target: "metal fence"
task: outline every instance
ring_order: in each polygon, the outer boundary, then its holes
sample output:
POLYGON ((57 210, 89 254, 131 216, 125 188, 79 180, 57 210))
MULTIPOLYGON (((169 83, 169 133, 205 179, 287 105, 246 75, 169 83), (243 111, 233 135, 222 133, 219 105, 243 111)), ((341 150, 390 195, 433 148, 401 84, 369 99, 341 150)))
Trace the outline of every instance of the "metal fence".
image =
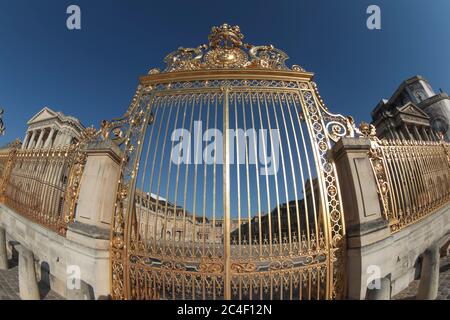
POLYGON ((374 140, 370 155, 373 169, 376 176, 381 201, 385 217, 389 222, 391 231, 395 232, 435 212, 440 208, 449 203, 450 199, 450 145, 444 141, 438 142, 406 141, 396 140, 392 141, 382 140, 384 141, 374 140))
POLYGON ((73 220, 75 212, 81 178, 86 158, 80 144, 51 149, 20 150, 20 142, 16 141, 7 149, 0 153, 0 201, 10 208, 29 219, 53 231, 65 236, 67 228, 67 223, 73 220))

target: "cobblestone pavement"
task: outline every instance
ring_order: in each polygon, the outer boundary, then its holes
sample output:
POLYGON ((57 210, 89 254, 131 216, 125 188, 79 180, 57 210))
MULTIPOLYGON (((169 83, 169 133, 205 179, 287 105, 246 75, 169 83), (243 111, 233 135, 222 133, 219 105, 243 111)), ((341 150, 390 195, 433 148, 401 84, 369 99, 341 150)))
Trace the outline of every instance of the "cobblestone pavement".
MULTIPOLYGON (((437 300, 450 300, 450 255, 447 256, 440 259, 440 272, 438 293, 437 300)), ((410 300, 415 299, 416 294, 418 289, 419 281, 418 279, 410 284, 408 288, 393 297, 393 299, 398 300, 410 300)))
MULTIPOLYGON (((19 294, 18 271, 18 266, 17 261, 10 260, 9 265, 10 266, 9 270, 4 271, 0 270, 0 300, 19 300, 20 298, 19 294)), ((54 292, 48 289, 48 287, 39 283, 39 287, 41 299, 46 300, 62 300, 63 298, 54 292)))

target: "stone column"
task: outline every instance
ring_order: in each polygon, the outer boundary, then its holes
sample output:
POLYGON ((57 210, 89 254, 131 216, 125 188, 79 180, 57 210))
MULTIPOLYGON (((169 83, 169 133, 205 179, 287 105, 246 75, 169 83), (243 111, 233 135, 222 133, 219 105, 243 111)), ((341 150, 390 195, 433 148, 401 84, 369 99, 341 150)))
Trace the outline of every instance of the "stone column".
POLYGON ((39 300, 40 298, 38 286, 36 276, 35 265, 33 252, 29 250, 22 245, 19 245, 16 247, 19 253, 19 286, 20 298, 23 300, 39 300))
POLYGON ((60 146, 64 145, 64 142, 66 137, 66 133, 64 131, 60 130, 59 129, 58 134, 55 140, 55 145, 60 146))
POLYGON ((55 132, 55 128, 51 128, 51 130, 48 136, 48 137, 45 142, 44 147, 44 148, 48 148, 51 147, 51 144, 53 136, 55 132))
POLYGON ((439 140, 433 129, 431 128, 430 130, 431 136, 434 142, 435 141, 439 141, 439 140))
POLYGON ((399 136, 401 140, 406 140, 405 136, 401 128, 399 128, 399 136))
POLYGON ((61 135, 61 131, 60 130, 56 130, 55 135, 55 141, 53 143, 53 147, 57 146, 58 144, 59 136, 61 135))
POLYGON ((439 279, 440 250, 438 245, 435 245, 425 251, 423 255, 421 274, 421 276, 417 296, 416 298, 420 300, 432 300, 436 299, 438 293, 439 279))
POLYGON ((32 133, 32 135, 29 143, 27 147, 27 149, 31 149, 34 148, 34 143, 37 132, 37 130, 33 130, 32 133))
POLYGON ((395 136, 391 127, 388 127, 389 132, 390 136, 390 137, 393 141, 395 138, 395 136))
POLYGON ((45 129, 41 129, 39 137, 35 147, 35 149, 39 149, 41 146, 43 138, 45 131, 45 129))
POLYGON ((347 277, 347 298, 351 299, 364 300, 374 269, 379 273, 377 277, 387 277, 391 262, 392 239, 389 229, 388 222, 383 218, 377 189, 377 185, 368 155, 371 145, 370 140, 365 138, 342 138, 333 147, 332 152, 342 192, 342 201, 344 209, 347 238, 347 260, 346 265, 347 269, 345 273, 347 277))
POLYGON ((64 144, 66 145, 70 145, 70 144, 72 140, 72 136, 68 135, 67 134, 64 144))
POLYGON ((426 127, 421 127, 422 131, 423 134, 426 140, 429 141, 431 140, 425 128, 426 127))
POLYGON ((408 136, 408 137, 410 140, 414 140, 414 138, 410 131, 409 130, 408 126, 405 124, 404 127, 405 130, 408 136))
POLYGON ((418 141, 423 140, 423 139, 420 134, 417 128, 417 126, 414 126, 413 129, 418 141))
POLYGON ((6 232, 4 228, 2 227, 0 227, 0 270, 7 270, 8 268, 7 245, 6 238, 6 232))
POLYGON ((23 141, 21 149, 23 150, 27 148, 26 147, 29 141, 30 137, 30 132, 27 132, 23 141))
POLYGON ((56 128, 53 136, 52 139, 53 144, 52 142, 52 148, 58 145, 57 144, 58 137, 60 133, 61 132, 57 129, 56 128))

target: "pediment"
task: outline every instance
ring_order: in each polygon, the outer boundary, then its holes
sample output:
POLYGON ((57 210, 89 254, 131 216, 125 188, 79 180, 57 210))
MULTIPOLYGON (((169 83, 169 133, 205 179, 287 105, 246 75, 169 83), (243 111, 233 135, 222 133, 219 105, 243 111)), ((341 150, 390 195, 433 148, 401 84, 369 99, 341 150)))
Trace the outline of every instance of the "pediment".
POLYGON ((407 114, 413 116, 422 117, 420 118, 425 118, 429 119, 429 117, 426 113, 412 103, 410 102, 401 107, 397 108, 399 113, 407 114))
POLYGON ((58 117, 58 114, 54 111, 48 108, 49 107, 45 107, 40 111, 28 121, 28 125, 35 123, 36 123, 50 119, 52 119, 58 117))

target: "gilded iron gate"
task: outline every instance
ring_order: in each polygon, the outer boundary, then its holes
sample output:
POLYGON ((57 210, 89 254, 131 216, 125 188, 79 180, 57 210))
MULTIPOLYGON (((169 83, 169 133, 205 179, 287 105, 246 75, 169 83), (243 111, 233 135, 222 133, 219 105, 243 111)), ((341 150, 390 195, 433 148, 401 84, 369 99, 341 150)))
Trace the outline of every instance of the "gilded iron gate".
POLYGON ((329 113, 318 93, 311 74, 296 66, 286 68, 287 54, 271 46, 253 46, 245 44, 240 29, 226 24, 213 28, 209 38, 209 46, 204 45, 197 48, 181 48, 166 57, 167 68, 162 72, 154 68, 143 78, 125 118, 102 123, 104 136, 110 136, 123 146, 122 169, 112 227, 111 249, 112 297, 118 299, 322 299, 339 298, 343 290, 344 221, 336 170, 328 155, 331 144, 342 136, 352 136, 354 132, 352 119, 329 113))

